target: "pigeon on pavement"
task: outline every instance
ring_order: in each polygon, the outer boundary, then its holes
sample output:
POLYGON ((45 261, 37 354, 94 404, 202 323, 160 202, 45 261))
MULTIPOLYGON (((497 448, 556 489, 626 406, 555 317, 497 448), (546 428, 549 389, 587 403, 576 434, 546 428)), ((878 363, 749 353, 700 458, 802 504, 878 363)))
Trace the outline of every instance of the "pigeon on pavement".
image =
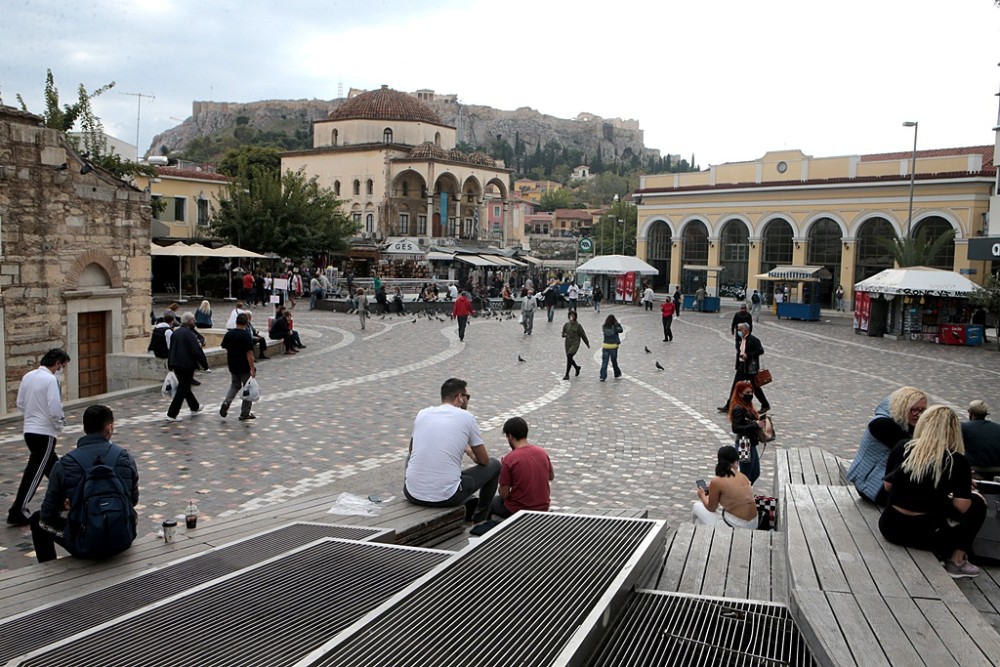
POLYGON ((523 363, 524 362, 527 360, 523 359, 519 354, 518 356, 518 361, 523 363))
POLYGON ((663 366, 657 361, 656 363, 655 361, 655 365, 658 370, 665 370, 663 366))

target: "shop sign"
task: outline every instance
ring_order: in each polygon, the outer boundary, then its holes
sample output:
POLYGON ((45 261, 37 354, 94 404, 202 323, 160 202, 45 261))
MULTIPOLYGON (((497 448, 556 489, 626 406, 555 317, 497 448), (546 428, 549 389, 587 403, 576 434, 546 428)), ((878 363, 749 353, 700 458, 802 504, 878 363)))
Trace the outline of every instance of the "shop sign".
POLYGON ((1000 260, 1000 237, 983 238, 969 239, 968 244, 968 259, 973 260, 1000 260))

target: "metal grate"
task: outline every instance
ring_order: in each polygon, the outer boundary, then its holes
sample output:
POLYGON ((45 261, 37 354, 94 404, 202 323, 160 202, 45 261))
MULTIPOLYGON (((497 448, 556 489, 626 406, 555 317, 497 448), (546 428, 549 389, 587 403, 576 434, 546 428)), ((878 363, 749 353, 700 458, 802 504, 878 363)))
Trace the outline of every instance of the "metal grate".
POLYGON ((616 620, 606 640, 587 667, 606 667, 626 665, 636 667, 668 665, 675 666, 734 666, 774 667, 793 666, 813 667, 817 665, 787 608, 783 605, 716 598, 700 598, 682 594, 653 591, 638 591, 616 620))
POLYGON ((300 665, 359 667, 445 667, 505 665, 548 665, 576 652, 585 653, 599 638, 590 641, 590 629, 605 624, 633 586, 642 582, 654 564, 663 559, 665 524, 659 521, 522 512, 489 533, 481 543, 467 549, 302 661, 300 665))
POLYGON ((89 667, 189 667, 208 664, 217 667, 282 667, 292 664, 453 554, 448 552, 373 543, 326 539, 160 602, 43 651, 17 664, 38 667, 63 667, 80 664, 89 667))
POLYGON ((385 533, 378 529, 303 522, 287 525, 246 539, 221 546, 209 551, 76 598, 0 621, 0 663, 58 641, 111 619, 200 584, 265 560, 323 537, 351 539, 370 539, 385 533))

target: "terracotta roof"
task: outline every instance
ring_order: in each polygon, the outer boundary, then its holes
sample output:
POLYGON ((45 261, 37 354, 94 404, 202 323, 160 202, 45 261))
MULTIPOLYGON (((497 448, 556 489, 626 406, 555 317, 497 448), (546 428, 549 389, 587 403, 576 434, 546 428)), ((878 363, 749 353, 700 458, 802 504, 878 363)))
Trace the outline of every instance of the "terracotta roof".
MULTIPOLYGON (((983 171, 993 171, 993 163, 994 145, 977 146, 922 150, 916 151, 917 159, 935 157, 944 157, 975 154, 983 155, 983 171)), ((860 156, 861 162, 867 162, 910 159, 913 151, 903 151, 901 152, 870 154, 860 156)))
POLYGON ((569 209, 561 208, 554 211, 554 218, 575 219, 588 219, 592 217, 592 214, 588 211, 584 209, 569 209))
MULTIPOLYGON (((804 181, 798 180, 734 183, 711 185, 701 185, 674 187, 647 188, 636 191, 637 195, 676 192, 741 189, 775 187, 800 187, 822 185, 852 185, 856 184, 894 181, 908 183, 910 177, 895 175, 848 178, 812 179, 804 181)), ((971 176, 985 176, 993 174, 996 168, 991 166, 988 171, 985 167, 981 172, 968 172, 964 171, 956 172, 922 174, 918 172, 915 176, 915 181, 963 178, 967 178, 971 176)))
POLYGON ((420 121, 442 125, 440 117, 426 105, 410 95, 383 86, 379 89, 366 92, 348 100, 329 115, 330 120, 366 119, 371 120, 387 120, 420 121))
POLYGON ((156 170, 160 176, 194 179, 223 182, 228 182, 232 179, 224 175, 212 172, 204 171, 199 171, 195 169, 182 169, 174 167, 157 167, 156 170))
POLYGON ((450 159, 449 151, 437 146, 432 142, 424 142, 414 147, 409 153, 409 157, 421 159, 426 158, 438 160, 446 160, 450 159))

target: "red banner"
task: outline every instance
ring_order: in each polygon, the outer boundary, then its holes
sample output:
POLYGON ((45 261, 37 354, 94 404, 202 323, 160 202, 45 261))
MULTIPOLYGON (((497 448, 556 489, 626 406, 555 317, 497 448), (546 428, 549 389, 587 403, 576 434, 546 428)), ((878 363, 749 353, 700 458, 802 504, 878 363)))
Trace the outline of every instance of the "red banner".
POLYGON ((867 292, 857 292, 855 295, 855 302, 854 325, 855 329, 867 332, 869 327, 871 300, 871 294, 867 292))

